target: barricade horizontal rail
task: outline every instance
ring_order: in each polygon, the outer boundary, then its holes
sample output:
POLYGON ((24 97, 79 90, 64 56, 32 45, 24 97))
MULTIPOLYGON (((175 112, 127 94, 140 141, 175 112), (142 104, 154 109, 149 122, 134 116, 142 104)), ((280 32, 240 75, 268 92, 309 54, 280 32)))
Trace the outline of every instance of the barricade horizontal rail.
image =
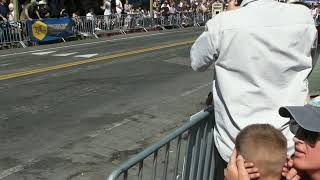
POLYGON ((179 179, 188 180, 212 180, 214 173, 214 143, 213 136, 214 118, 213 107, 211 107, 206 110, 198 113, 193 116, 190 121, 165 137, 158 142, 150 146, 127 161, 122 164, 111 173, 107 180, 116 180, 122 177, 124 180, 131 179, 153 179, 151 180, 160 179, 170 179, 175 180, 179 179))

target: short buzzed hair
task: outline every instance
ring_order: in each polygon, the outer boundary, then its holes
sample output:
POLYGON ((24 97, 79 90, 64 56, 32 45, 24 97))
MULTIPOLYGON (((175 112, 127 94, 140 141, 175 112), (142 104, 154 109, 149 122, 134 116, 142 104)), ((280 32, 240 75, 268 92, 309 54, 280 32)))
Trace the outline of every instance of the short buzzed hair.
POLYGON ((246 161, 254 163, 257 168, 258 168, 262 178, 271 177, 281 177, 282 167, 286 161, 287 155, 287 141, 284 135, 279 130, 268 124, 253 124, 255 125, 250 125, 243 129, 238 135, 236 139, 236 148, 239 154, 240 154, 244 157, 246 161))

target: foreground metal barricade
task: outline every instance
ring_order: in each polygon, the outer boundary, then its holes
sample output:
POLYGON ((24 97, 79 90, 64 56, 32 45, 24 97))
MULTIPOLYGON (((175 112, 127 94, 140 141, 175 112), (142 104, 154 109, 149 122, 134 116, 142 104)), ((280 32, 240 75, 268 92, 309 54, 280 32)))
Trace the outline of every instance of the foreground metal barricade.
POLYGON ((214 172, 214 143, 213 136, 214 118, 213 107, 210 107, 208 110, 198 113, 192 117, 190 121, 182 127, 176 130, 161 140, 157 143, 152 145, 115 169, 109 177, 108 180, 115 180, 121 178, 125 180, 128 179, 149 179, 153 180, 160 179, 170 179, 174 180, 178 179, 189 180, 212 180, 214 172), (188 138, 184 138, 185 135, 188 138))

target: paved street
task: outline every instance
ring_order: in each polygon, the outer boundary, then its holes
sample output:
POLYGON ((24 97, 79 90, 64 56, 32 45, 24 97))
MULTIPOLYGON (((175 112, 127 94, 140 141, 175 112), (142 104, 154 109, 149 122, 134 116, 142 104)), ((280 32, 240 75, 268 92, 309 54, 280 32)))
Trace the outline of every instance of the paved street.
MULTIPOLYGON (((36 179, 75 180, 104 179, 118 164, 147 146, 158 140, 169 132, 187 122, 190 116, 204 108, 203 102, 211 88, 213 72, 195 73, 190 67, 189 51, 192 43, 204 29, 200 28, 185 29, 133 34, 97 40, 86 40, 22 49, 16 49, 0 51, 0 91, 1 95, 0 110, 0 180, 32 180, 36 179)), ((309 80, 312 92, 319 93, 320 85, 320 69, 319 64, 309 80)))
POLYGON ((212 72, 196 73, 189 67, 189 52, 191 43, 204 29, 188 29, 158 32, 154 33, 142 33, 126 36, 120 36, 99 40, 89 40, 64 44, 45 46, 27 49, 19 49, 0 52, 0 91, 1 95, 0 116, 0 179, 12 180, 31 179, 102 179, 108 175, 114 167, 127 158, 125 154, 135 153, 186 122, 190 116, 204 107, 201 103, 205 98, 211 87, 212 72), (124 157, 114 156, 121 151, 124 157))

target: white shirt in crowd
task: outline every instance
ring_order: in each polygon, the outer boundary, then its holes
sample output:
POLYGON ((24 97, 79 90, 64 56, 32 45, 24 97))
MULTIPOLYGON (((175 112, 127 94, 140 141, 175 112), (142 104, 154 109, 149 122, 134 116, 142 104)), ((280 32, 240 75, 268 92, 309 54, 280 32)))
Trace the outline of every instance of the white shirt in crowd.
POLYGON ((307 78, 312 68, 313 60, 310 52, 316 42, 317 32, 309 9, 301 5, 287 4, 271 0, 244 0, 239 9, 218 14, 212 19, 208 21, 206 30, 195 42, 191 50, 191 64, 193 69, 197 71, 204 71, 213 63, 215 68, 216 79, 213 83, 213 92, 216 124, 214 132, 215 143, 220 154, 224 160, 228 161, 234 146, 234 141, 240 130, 251 124, 268 123, 281 130, 288 140, 289 153, 293 153, 293 135, 289 130, 288 123, 289 119, 280 117, 277 110, 282 106, 303 106, 308 95, 307 78))
POLYGON ((8 21, 14 21, 14 7, 13 3, 10 3, 8 6, 9 10, 8 19, 8 21))
POLYGON ((117 14, 121 15, 119 14, 121 14, 123 9, 122 2, 120 0, 116 0, 116 10, 117 14))
POLYGON ((105 10, 104 8, 104 15, 107 16, 111 15, 111 5, 110 1, 105 1, 104 6, 105 10))
POLYGON ((174 6, 170 6, 169 9, 169 13, 171 14, 175 14, 176 12, 176 10, 174 6))
POLYGON ((165 3, 161 5, 161 8, 167 7, 170 8, 170 5, 169 4, 165 4, 165 3))
POLYGON ((92 12, 88 12, 86 15, 86 19, 89 20, 94 20, 94 14, 92 12))
POLYGON ((132 7, 132 5, 130 4, 125 4, 124 7, 124 11, 125 13, 129 13, 131 11, 132 7))

